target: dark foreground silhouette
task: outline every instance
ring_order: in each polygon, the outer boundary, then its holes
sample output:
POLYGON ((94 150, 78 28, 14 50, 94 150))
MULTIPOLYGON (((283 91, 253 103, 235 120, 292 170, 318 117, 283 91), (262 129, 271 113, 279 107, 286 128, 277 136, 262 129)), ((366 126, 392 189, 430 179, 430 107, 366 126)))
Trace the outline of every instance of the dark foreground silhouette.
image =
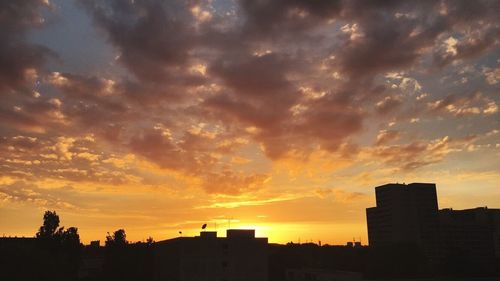
POLYGON ((403 243, 372 247, 351 244, 344 246, 317 245, 312 243, 300 244, 291 243, 284 245, 266 243, 268 238, 254 238, 254 230, 229 230, 226 237, 218 237, 215 232, 202 231, 199 237, 182 237, 156 242, 151 237, 145 242, 130 243, 126 238, 125 230, 121 229, 107 235, 104 247, 97 240, 86 246, 81 245, 77 227, 59 227, 59 218, 56 212, 48 211, 43 216, 43 224, 33 238, 18 238, 6 237, 0 238, 0 280, 17 281, 73 280, 90 281, 105 280, 136 281, 163 280, 167 281, 186 280, 210 281, 215 280, 262 281, 343 280, 347 281, 364 280, 402 280, 406 279, 431 280, 477 280, 500 280, 500 260, 497 256, 490 259, 476 259, 474 254, 460 249, 451 250, 437 261, 418 245, 409 243, 403 243))

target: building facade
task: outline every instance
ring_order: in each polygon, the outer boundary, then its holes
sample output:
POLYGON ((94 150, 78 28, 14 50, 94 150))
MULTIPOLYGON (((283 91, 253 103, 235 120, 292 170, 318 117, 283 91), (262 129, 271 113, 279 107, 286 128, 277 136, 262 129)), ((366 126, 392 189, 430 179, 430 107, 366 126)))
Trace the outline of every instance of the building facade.
POLYGON ((155 242, 156 280, 161 281, 268 281, 268 263, 267 248, 268 242, 267 238, 255 238, 255 230, 227 230, 226 237, 217 237, 217 233, 205 231, 200 233, 200 236, 192 237, 183 237, 155 242))
POLYGON ((438 216, 438 205, 435 184, 428 183, 396 184, 398 183, 379 186, 375 188, 376 196, 376 207, 366 209, 369 244, 374 247, 385 246, 397 244, 416 244, 430 251, 434 247, 437 240, 438 216))
POLYGON ((413 183, 408 185, 402 184, 388 184, 376 187, 376 207, 366 209, 369 244, 373 247, 380 247, 395 246, 404 244, 418 246, 433 264, 454 263, 460 262, 468 264, 484 265, 484 269, 493 268, 492 264, 500 261, 500 209, 488 209, 487 207, 463 210, 444 209, 439 211, 435 184, 429 183, 413 183), (463 261, 464 257, 470 258, 470 261, 463 261))
POLYGON ((286 281, 362 281, 363 277, 362 273, 356 272, 343 271, 335 270, 313 269, 289 269, 286 273, 286 281))
POLYGON ((440 227, 443 248, 445 249, 445 255, 457 254, 461 254, 469 256, 479 263, 485 263, 493 258, 500 258, 500 209, 490 209, 486 207, 462 210, 444 209, 439 211, 440 227))

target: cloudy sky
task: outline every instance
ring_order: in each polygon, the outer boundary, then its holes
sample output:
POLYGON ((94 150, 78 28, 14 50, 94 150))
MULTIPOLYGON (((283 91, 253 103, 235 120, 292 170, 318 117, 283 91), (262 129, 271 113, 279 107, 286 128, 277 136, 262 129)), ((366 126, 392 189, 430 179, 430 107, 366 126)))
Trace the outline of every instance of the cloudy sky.
POLYGON ((222 232, 228 227, 257 228, 257 235, 268 236, 272 242, 320 240, 324 243, 343 243, 354 238, 366 241, 365 208, 374 205, 374 186, 391 182, 436 182, 440 207, 467 208, 481 206, 500 207, 500 25, 498 15, 500 0, 417 1, 329 0, 321 1, 293 0, 18 0, 0 2, 0 235, 33 235, 42 221, 43 210, 56 210, 65 226, 77 226, 83 240, 104 239, 106 232, 125 227, 129 240, 142 240, 151 235, 157 240, 178 236, 178 230, 188 236, 196 234, 203 223, 222 232))

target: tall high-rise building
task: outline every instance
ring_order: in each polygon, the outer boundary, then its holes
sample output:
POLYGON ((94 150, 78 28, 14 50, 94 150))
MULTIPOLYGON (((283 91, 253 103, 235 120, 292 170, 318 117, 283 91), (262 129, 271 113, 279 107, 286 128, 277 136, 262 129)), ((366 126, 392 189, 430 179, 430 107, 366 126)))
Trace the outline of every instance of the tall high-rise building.
POLYGON ((432 183, 397 184, 393 183, 375 187, 376 197, 376 207, 366 209, 368 228, 368 236, 370 246, 377 247, 401 244, 413 244, 422 247, 423 250, 429 251, 434 248, 437 240, 438 218, 438 205, 436 191, 436 185, 432 183))

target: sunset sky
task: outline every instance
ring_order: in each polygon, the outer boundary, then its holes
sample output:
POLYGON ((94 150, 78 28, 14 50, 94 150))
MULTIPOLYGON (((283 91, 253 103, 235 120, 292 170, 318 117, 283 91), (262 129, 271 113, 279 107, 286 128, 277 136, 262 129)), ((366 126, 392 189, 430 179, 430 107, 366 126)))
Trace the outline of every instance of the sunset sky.
POLYGON ((354 239, 367 243, 365 208, 375 206, 374 186, 392 182, 436 182, 440 208, 500 207, 500 40, 499 1, 284 0, 17 0, 0 2, 0 235, 33 236, 42 222, 44 210, 56 210, 64 227, 77 226, 83 242, 104 238, 107 233, 123 227, 131 242, 152 237, 157 240, 198 234, 203 223, 223 236, 230 223, 231 228, 256 228, 257 235, 269 237, 271 242, 310 241, 341 245, 354 239))

